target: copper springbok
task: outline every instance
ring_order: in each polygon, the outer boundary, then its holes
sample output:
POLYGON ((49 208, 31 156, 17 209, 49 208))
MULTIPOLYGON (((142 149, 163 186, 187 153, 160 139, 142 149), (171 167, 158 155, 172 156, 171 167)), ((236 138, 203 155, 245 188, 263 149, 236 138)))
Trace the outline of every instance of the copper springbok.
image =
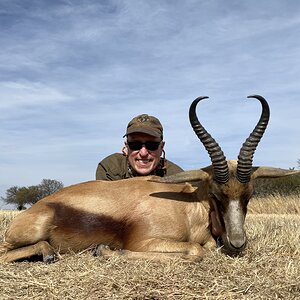
POLYGON ((98 246, 96 253, 103 255, 122 255, 130 259, 156 259, 163 260, 171 256, 179 256, 191 260, 199 260, 204 254, 206 249, 216 248, 216 238, 222 241, 223 249, 230 254, 238 254, 245 248, 247 240, 244 225, 248 202, 253 192, 254 179, 260 177, 279 177, 295 174, 300 171, 287 170, 267 167, 252 167, 252 159, 257 146, 267 126, 270 113, 266 100, 262 96, 254 95, 247 98, 257 98, 262 104, 262 114, 255 128, 242 146, 237 161, 227 161, 219 145, 204 128, 199 121, 196 114, 197 102, 208 97, 200 97, 194 100, 190 107, 189 115, 191 124, 196 134, 210 155, 212 165, 203 169, 188 171, 164 178, 145 177, 113 181, 93 181, 77 184, 66 188, 41 200, 28 209, 15 217, 6 232, 4 241, 0 246, 0 262, 10 262, 41 254, 45 262, 53 262, 56 254, 72 251, 77 252, 87 248, 98 246), (193 186, 188 182, 194 182, 193 186))

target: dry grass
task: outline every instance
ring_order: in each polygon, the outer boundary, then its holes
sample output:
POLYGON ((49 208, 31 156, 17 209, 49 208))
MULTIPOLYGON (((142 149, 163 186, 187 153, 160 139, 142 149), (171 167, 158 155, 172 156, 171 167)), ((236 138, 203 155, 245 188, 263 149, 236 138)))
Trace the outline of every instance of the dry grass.
POLYGON ((248 207, 248 213, 255 213, 262 214, 260 213, 275 214, 296 214, 300 215, 300 201, 299 196, 293 195, 294 196, 283 197, 279 195, 275 196, 269 196, 265 198, 259 198, 261 197, 253 198, 252 198, 248 207))
MULTIPOLYGON (((93 257, 90 253, 64 255, 62 260, 49 266, 39 262, 24 262, 1 265, 0 282, 1 294, 0 299, 299 299, 300 291, 300 203, 299 199, 274 197, 266 199, 254 199, 249 206, 249 212, 246 223, 249 240, 249 245, 243 256, 238 258, 233 258, 223 255, 216 250, 210 253, 199 263, 188 263, 177 259, 164 263, 156 263, 147 261, 129 262, 121 258, 115 258, 108 260, 93 257)), ((0 217, 1 231, 7 226, 8 220, 12 218, 12 214, 3 213, 0 217)))

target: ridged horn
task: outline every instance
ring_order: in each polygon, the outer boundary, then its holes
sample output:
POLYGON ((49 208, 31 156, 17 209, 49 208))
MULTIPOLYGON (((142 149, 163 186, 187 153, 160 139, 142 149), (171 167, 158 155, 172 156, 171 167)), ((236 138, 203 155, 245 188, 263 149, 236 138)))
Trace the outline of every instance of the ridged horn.
POLYGON ((223 152, 218 144, 205 129, 201 124, 198 119, 196 113, 196 107, 199 101, 209 98, 207 96, 203 96, 195 99, 192 103, 189 110, 189 116, 191 125, 194 131, 204 146, 210 156, 214 172, 214 176, 215 180, 219 183, 226 183, 229 178, 229 171, 226 159, 223 152))
POLYGON ((237 173, 237 179, 242 183, 249 183, 251 176, 253 156, 258 144, 260 141, 267 127, 270 116, 270 111, 269 106, 266 100, 262 96, 258 95, 251 95, 246 98, 254 98, 260 101, 262 106, 262 111, 261 116, 256 126, 253 131, 243 144, 238 156, 237 173))

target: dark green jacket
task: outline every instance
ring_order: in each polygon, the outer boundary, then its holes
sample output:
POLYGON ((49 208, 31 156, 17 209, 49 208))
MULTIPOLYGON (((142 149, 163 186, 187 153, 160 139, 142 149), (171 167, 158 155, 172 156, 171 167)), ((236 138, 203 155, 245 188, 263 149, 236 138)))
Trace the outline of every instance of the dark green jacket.
MULTIPOLYGON (((101 161, 98 166, 96 172, 96 180, 117 180, 129 178, 137 176, 129 167, 128 161, 126 156, 120 153, 114 153, 101 161)), ((153 171, 150 175, 156 175, 162 177, 166 175, 170 175, 178 173, 184 171, 180 167, 170 161, 165 159, 166 160, 161 159, 161 162, 157 169, 153 171)))

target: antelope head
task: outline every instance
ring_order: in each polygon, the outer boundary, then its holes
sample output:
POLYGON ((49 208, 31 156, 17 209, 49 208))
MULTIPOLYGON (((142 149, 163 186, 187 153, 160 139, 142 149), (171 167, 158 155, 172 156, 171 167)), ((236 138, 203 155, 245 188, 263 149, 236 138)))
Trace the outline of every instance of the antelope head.
POLYGON ((269 167, 253 167, 252 162, 254 153, 266 129, 269 120, 270 114, 268 103, 262 96, 257 95, 247 96, 259 100, 262 106, 262 113, 257 125, 241 147, 237 161, 227 161, 220 146, 205 129, 198 120, 196 113, 196 107, 199 101, 209 97, 200 97, 194 100, 190 107, 189 114, 190 122, 193 129, 197 136, 204 146, 211 159, 212 165, 203 169, 188 171, 165 177, 160 179, 160 182, 171 182, 176 183, 202 181, 201 185, 198 189, 203 189, 197 193, 203 198, 207 198, 210 204, 211 230, 212 234, 221 241, 224 250, 229 254, 237 254, 244 250, 247 240, 244 225, 248 203, 253 193, 253 183, 255 178, 262 177, 269 177, 273 178, 291 175, 300 172, 269 167))

